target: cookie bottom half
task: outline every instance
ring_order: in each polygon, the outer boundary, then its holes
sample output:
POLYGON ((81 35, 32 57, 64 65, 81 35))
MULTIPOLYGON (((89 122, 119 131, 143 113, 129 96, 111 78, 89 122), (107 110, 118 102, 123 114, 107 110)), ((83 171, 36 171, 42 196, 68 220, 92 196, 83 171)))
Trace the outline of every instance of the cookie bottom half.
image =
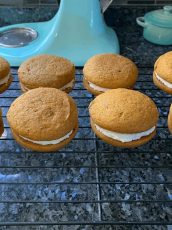
POLYGON ((149 135, 145 137, 142 137, 141 139, 129 142, 123 142, 116 140, 113 139, 106 136, 97 130, 93 122, 91 120, 91 126, 96 135, 105 142, 112 145, 116 147, 127 148, 133 148, 138 147, 150 141, 156 134, 156 130, 152 133, 149 135))
POLYGON ((168 116, 168 127, 171 134, 172 134, 172 115, 170 113, 168 116))
POLYGON ((163 84, 163 83, 159 81, 155 75, 155 72, 153 75, 153 81, 156 86, 160 89, 167 93, 172 95, 172 89, 171 89, 163 84))
POLYGON ((75 136, 78 130, 78 126, 77 124, 76 128, 74 128, 73 132, 68 139, 65 140, 57 144, 51 145, 47 145, 45 146, 33 143, 22 138, 13 131, 15 130, 11 130, 11 131, 13 135, 13 136, 18 143, 22 146, 26 148, 30 149, 34 151, 41 152, 52 152, 57 151, 61 149, 71 142, 72 140, 75 136))
POLYGON ((4 132, 4 129, 3 124, 0 124, 0 138, 4 132))
POLYGON ((11 75, 10 77, 7 83, 6 83, 2 85, 0 85, 0 94, 7 90, 11 84, 13 80, 13 78, 11 75))

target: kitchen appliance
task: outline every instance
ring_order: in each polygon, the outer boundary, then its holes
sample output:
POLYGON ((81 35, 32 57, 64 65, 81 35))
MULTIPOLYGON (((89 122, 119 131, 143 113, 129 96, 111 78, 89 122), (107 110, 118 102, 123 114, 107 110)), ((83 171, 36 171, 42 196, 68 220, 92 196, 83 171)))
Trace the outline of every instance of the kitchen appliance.
POLYGON ((145 39, 153 43, 161 45, 172 45, 172 6, 168 5, 161 9, 155 10, 147 13, 144 17, 138 17, 136 20, 138 25, 142 26, 144 29, 143 35, 145 39))
POLYGON ((100 2, 99 0, 61 0, 59 9, 57 13, 50 21, 44 22, 30 23, 20 24, 4 27, 0 29, 0 55, 7 59, 12 66, 18 66, 27 58, 43 53, 52 54, 68 58, 75 63, 76 66, 83 66, 86 61, 92 56, 99 53, 119 53, 119 43, 115 32, 105 24, 101 11, 100 2))

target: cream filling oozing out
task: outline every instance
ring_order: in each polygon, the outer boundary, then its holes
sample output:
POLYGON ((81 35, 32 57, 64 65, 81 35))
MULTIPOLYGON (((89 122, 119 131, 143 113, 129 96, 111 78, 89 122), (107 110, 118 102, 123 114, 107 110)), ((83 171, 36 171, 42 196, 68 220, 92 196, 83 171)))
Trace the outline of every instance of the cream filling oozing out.
POLYGON ((105 92, 110 89, 106 88, 103 88, 96 85, 89 81, 88 80, 89 86, 93 89, 97 91, 104 92, 105 92))
POLYGON ((49 141, 35 141, 22 136, 19 136, 25 140, 35 144, 46 146, 49 145, 54 145, 58 144, 63 141, 69 138, 70 136, 73 132, 73 130, 70 131, 70 132, 63 137, 60 138, 55 140, 49 141))
POLYGON ((148 130, 144 132, 129 134, 124 134, 116 132, 111 131, 104 129, 99 126, 95 124, 96 129, 104 135, 115 140, 125 143, 125 142, 129 142, 141 139, 141 138, 149 135, 154 132, 155 128, 156 128, 155 126, 148 130))
POLYGON ((157 79, 163 84, 169 88, 172 89, 172 84, 163 79, 156 73, 155 74, 157 79))
POLYGON ((0 85, 2 85, 8 82, 9 79, 11 75, 11 73, 9 73, 6 77, 0 80, 0 85))
MULTIPOLYGON (((60 90, 64 90, 68 88, 73 88, 74 82, 74 80, 73 80, 61 88, 60 89, 60 90)), ((21 84, 23 89, 26 91, 31 90, 28 88, 22 84, 21 84)))

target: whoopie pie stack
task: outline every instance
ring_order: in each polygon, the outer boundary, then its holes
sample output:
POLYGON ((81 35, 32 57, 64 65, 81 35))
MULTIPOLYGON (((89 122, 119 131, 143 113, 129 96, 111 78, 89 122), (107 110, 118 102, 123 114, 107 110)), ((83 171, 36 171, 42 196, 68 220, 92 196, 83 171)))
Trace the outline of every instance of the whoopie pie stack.
MULTIPOLYGON (((21 87, 25 93, 13 102, 7 114, 7 118, 13 135, 17 142, 25 147, 36 151, 45 152, 49 152, 59 150, 68 144, 76 135, 78 128, 78 115, 76 103, 67 93, 71 91, 74 85, 75 77, 75 67, 69 60, 59 57, 51 55, 40 55, 26 60, 20 67, 18 71, 21 87)), ((89 109, 91 126, 96 135, 101 139, 107 143, 117 147, 134 148, 144 144, 151 140, 155 136, 157 124, 159 116, 158 110, 152 99, 145 95, 133 89, 138 77, 138 70, 135 64, 131 60, 120 55, 110 54, 101 54, 93 57, 86 62, 83 71, 84 76, 83 83, 86 89, 97 97, 90 104, 89 109)), ((160 57, 155 63, 153 79, 155 84, 161 89, 168 93, 172 94, 172 52, 168 52, 160 57)), ((1 64, 0 69, 1 76, 5 77, 7 82, 12 80, 9 65, 4 59, 0 59, 1 64)), ((168 117, 168 124, 170 132, 172 133, 172 105, 168 117)), ((0 136, 3 132, 3 124, 1 118, 0 123, 0 136)))

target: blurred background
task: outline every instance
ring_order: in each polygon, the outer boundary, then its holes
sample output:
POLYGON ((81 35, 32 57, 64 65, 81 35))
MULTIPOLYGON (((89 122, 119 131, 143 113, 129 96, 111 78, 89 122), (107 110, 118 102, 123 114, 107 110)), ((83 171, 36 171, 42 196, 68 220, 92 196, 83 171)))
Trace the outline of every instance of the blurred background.
MULTIPOLYGON (((15 6, 28 7, 35 7, 35 5, 58 5, 58 2, 61 0, 0 0, 0 7, 12 6, 17 7, 15 6)), ((114 0, 113 3, 114 5, 118 4, 119 5, 138 5, 152 5, 157 4, 161 5, 168 4, 172 4, 172 0, 136 0, 114 0)))

